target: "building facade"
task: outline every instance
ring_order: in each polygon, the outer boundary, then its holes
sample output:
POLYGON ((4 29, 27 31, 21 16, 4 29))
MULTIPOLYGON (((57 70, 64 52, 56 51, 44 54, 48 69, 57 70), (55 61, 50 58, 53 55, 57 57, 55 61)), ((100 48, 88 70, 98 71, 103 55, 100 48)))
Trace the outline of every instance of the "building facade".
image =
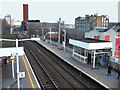
POLYGON ((37 29, 38 31, 38 33, 41 37, 44 33, 44 35, 48 32, 50 32, 50 27, 51 29, 51 31, 54 32, 58 32, 58 23, 54 23, 42 22, 27 22, 25 23, 26 27, 26 30, 29 34, 29 36, 38 34, 36 32, 37 29))
POLYGON ((90 38, 102 40, 109 41, 111 41, 113 45, 111 46, 113 46, 111 54, 113 57, 120 58, 120 32, 118 32, 115 30, 111 28, 110 29, 104 32, 101 32, 97 30, 93 30, 88 32, 85 32, 85 38, 90 38))
POLYGON ((78 30, 82 31, 83 33, 83 38, 85 33, 87 31, 93 30, 95 27, 108 27, 109 22, 109 18, 108 17, 104 15, 100 16, 94 15, 89 16, 89 15, 84 16, 86 17, 80 17, 80 16, 76 18, 75 19, 75 29, 78 30))
POLYGON ((107 16, 103 15, 102 16, 90 15, 92 16, 87 15, 84 17, 80 17, 80 16, 76 18, 75 19, 75 29, 80 30, 88 31, 92 30, 96 27, 108 27, 109 23, 109 18, 108 20, 107 16))
POLYGON ((120 23, 118 22, 110 22, 108 26, 108 28, 112 28, 116 31, 120 31, 120 23))

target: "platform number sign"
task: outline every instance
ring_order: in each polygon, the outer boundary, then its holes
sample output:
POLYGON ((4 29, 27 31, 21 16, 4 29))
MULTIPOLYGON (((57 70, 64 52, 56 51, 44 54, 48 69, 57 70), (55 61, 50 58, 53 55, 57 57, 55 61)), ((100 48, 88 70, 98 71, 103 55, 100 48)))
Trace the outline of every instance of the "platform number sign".
POLYGON ((20 78, 24 78, 25 76, 25 72, 20 72, 19 74, 20 78))
POLYGON ((120 45, 118 50, 120 51, 120 45))

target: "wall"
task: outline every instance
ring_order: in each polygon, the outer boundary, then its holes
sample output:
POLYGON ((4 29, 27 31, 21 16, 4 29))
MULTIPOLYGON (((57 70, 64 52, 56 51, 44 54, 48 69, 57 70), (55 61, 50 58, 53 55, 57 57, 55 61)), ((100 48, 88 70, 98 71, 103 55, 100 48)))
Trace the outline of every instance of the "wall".
POLYGON ((93 38, 94 40, 94 36, 100 36, 100 34, 97 30, 93 30, 89 32, 85 32, 85 38, 93 38))
POLYGON ((100 41, 101 40, 105 40, 105 36, 110 36, 110 42, 111 40, 113 44, 112 55, 113 57, 115 54, 115 36, 119 34, 114 30, 112 28, 107 31, 105 32, 98 32, 97 30, 93 30, 89 32, 86 32, 85 34, 85 38, 93 38, 94 40, 94 36, 99 36, 100 41))

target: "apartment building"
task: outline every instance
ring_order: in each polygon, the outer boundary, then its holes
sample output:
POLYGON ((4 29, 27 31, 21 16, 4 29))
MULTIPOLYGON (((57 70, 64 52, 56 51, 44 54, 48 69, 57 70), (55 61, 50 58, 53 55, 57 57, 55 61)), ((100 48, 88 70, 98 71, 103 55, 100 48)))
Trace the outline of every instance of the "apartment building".
POLYGON ((82 31, 83 35, 83 39, 84 37, 84 35, 86 31, 90 31, 94 29, 96 27, 108 27, 109 23, 109 18, 107 16, 103 15, 102 16, 92 15, 88 16, 90 15, 86 15, 85 17, 80 17, 80 16, 76 18, 75 19, 75 29, 78 30, 82 31))

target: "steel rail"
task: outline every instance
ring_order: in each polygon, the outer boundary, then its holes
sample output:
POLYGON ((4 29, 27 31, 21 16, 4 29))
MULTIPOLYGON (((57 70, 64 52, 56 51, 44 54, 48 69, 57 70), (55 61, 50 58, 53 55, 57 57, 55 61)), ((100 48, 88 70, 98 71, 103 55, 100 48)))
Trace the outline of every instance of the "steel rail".
POLYGON ((35 45, 31 42, 30 42, 33 46, 35 50, 36 48, 36 50, 47 62, 59 73, 70 85, 74 88, 77 88, 72 85, 74 84, 71 84, 71 82, 63 75, 61 75, 63 74, 59 72, 54 66, 54 65, 49 62, 45 57, 46 56, 44 56, 37 50, 35 45))
MULTIPOLYGON (((50 76, 49 76, 49 74, 46 72, 46 70, 43 68, 43 66, 40 64, 39 60, 36 57, 27 44, 24 42, 25 45, 25 44, 29 51, 30 51, 30 53, 32 54, 35 59, 40 66, 42 68, 46 75, 47 75, 51 82, 52 82, 52 84, 55 86, 55 88, 59 90, 59 89, 50 76)), ((44 89, 45 90, 45 88, 44 85, 42 84, 42 81, 39 79, 41 85, 43 90, 44 89)), ((40 77, 37 75, 38 78, 40 77)), ((35 70, 34 70, 35 71, 35 70)), ((37 73, 36 73, 37 74, 37 73)))
MULTIPOLYGON (((87 88, 91 88, 86 85, 81 81, 77 78, 70 72, 64 67, 62 66, 64 65, 62 65, 56 61, 53 57, 46 52, 40 48, 38 48, 48 56, 52 59, 50 60, 52 60, 60 66, 67 72, 72 76, 80 83, 87 88)), ((37 44, 39 43, 34 42, 37 44)), ((34 45, 35 45, 35 44, 34 43, 34 45)), ((40 46, 39 45, 39 47, 40 47, 40 46)), ((40 52, 39 51, 39 53, 40 53, 40 52)))

